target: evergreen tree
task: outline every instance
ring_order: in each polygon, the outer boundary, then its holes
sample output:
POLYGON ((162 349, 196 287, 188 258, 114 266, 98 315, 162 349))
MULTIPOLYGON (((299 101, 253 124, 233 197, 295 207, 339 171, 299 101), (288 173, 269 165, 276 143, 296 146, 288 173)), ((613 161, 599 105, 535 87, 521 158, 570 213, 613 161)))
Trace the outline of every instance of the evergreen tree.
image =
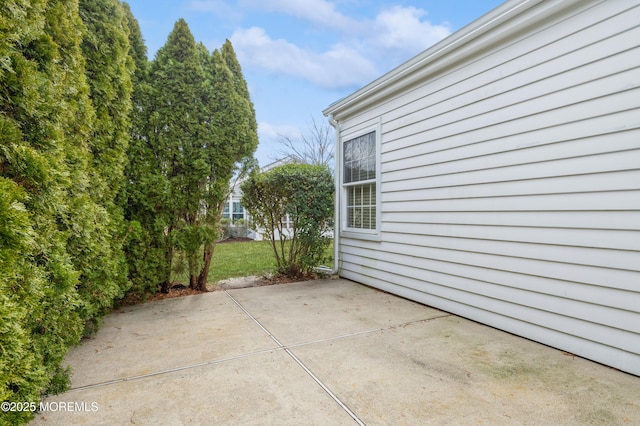
POLYGON ((94 208, 75 211, 84 227, 84 233, 79 239, 73 238, 68 249, 73 256, 77 268, 81 273, 79 291, 84 301, 82 314, 92 323, 111 308, 113 300, 122 296, 128 285, 127 274, 127 265, 121 243, 124 233, 122 208, 116 203, 116 196, 123 182, 127 147, 130 136, 131 80, 134 64, 129 54, 128 24, 121 3, 117 0, 79 0, 79 12, 86 29, 81 46, 85 62, 85 70, 90 90, 89 95, 95 114, 95 118, 89 140, 91 190, 89 194, 94 204, 94 208))
MULTIPOLYGON (((191 287, 204 289, 220 215, 230 180, 238 163, 250 158, 257 145, 255 117, 246 85, 229 41, 211 56, 203 45, 197 46, 185 22, 181 19, 149 68, 140 29, 128 6, 116 0, 6 0, 0 4, 0 348, 0 396, 3 401, 38 401, 42 393, 62 391, 68 382, 68 372, 60 366, 67 349, 78 342, 86 326, 95 323, 128 287, 123 244, 130 259, 130 278, 139 290, 169 282, 174 251, 188 261, 191 287)), ((2 422, 19 423, 29 419, 29 413, 2 413, 2 422)))
MULTIPOLYGON (((69 347, 79 341, 82 329, 82 319, 77 309, 79 299, 75 287, 78 283, 78 274, 67 251, 70 235, 81 230, 70 212, 77 208, 91 208, 92 204, 83 205, 88 181, 88 157, 87 142, 93 120, 93 111, 89 102, 80 43, 83 27, 77 12, 77 1, 56 0, 27 2, 8 0, 0 5, 0 146, 0 224, 0 310, 8 315, 0 315, 0 345, 3 349, 0 361, 0 395, 4 401, 39 401, 41 393, 60 390, 68 379, 61 362, 69 347)), ((3 413, 9 423, 24 422, 29 414, 3 413)))
POLYGON ((90 98, 96 112, 96 116, 90 141, 90 146, 93 157, 92 167, 97 172, 94 181, 94 193, 99 192, 104 205, 110 206, 123 181, 123 172, 126 162, 126 149, 129 142, 131 98, 132 87, 131 78, 135 67, 133 59, 129 54, 129 25, 122 4, 117 0, 79 0, 79 11, 86 28, 82 43, 82 50, 85 61, 86 74, 90 89, 90 98), (98 192, 95 185, 102 185, 98 192))
MULTIPOLYGON (((213 52, 208 71, 208 76, 211 81, 210 99, 206 102, 211 106, 208 122, 214 131, 213 137, 206 146, 209 168, 203 200, 203 220, 208 227, 218 228, 224 204, 227 199, 231 179, 238 165, 251 159, 258 143, 256 122, 254 109, 249 97, 249 92, 231 44, 227 39, 221 52, 217 50, 213 52)), ((203 260, 195 289, 206 291, 206 284, 214 249, 214 241, 204 241, 203 260)))
MULTIPOLYGON (((80 341, 85 323, 102 315, 125 284, 126 272, 119 244, 119 212, 114 199, 122 178, 127 140, 129 136, 128 121, 131 63, 128 57, 128 40, 120 3, 110 0, 85 2, 80 10, 78 0, 6 0, 0 4, 0 348, 0 396, 2 400, 38 402, 43 393, 62 391, 68 382, 68 372, 60 366, 68 348, 80 341)), ((30 417, 29 413, 0 413, 0 423, 22 423, 30 417)))
POLYGON ((165 260, 165 240, 164 231, 168 222, 166 211, 161 208, 167 205, 169 189, 167 180, 160 171, 159 154, 151 144, 149 118, 153 110, 150 98, 150 86, 148 81, 149 65, 146 48, 139 26, 128 5, 124 3, 125 16, 129 29, 130 54, 135 64, 135 70, 131 77, 133 87, 130 119, 132 124, 127 156, 129 160, 125 169, 126 182, 121 191, 119 203, 123 206, 127 228, 125 242, 131 292, 138 295, 143 295, 157 291, 158 287, 166 278, 163 267, 165 260))
MULTIPOLYGON (((148 235, 162 235, 163 240, 158 246, 164 247, 163 277, 162 282, 163 292, 168 290, 172 270, 181 264, 174 259, 183 260, 189 275, 190 288, 206 291, 206 283, 223 204, 228 193, 230 180, 238 164, 251 157, 257 146, 257 125, 249 94, 230 42, 225 43, 224 55, 217 50, 211 56, 202 44, 197 45, 185 21, 181 19, 176 24, 165 45, 160 49, 151 65, 149 75, 150 92, 144 115, 150 126, 139 140, 136 156, 145 170, 150 163, 154 165, 144 172, 131 168, 132 176, 137 173, 137 181, 153 182, 157 190, 166 191, 154 194, 152 206, 160 221, 139 223, 148 235)), ((144 197, 139 197, 137 211, 142 212, 140 204, 144 197)), ((136 198, 132 192, 131 201, 136 198)))
POLYGON ((241 158, 240 163, 245 166, 252 166, 255 162, 253 156, 258 144, 257 124, 254 106, 250 98, 250 94, 239 63, 232 45, 230 41, 226 40, 222 47, 221 52, 224 61, 233 75, 233 83, 235 91, 243 100, 245 110, 242 115, 243 122, 241 126, 244 130, 241 130, 238 141, 239 149, 236 155, 236 161, 241 158))
MULTIPOLYGON (((227 39, 220 50, 222 58, 232 74, 233 78, 233 85, 236 93, 246 100, 250 102, 250 96, 247 84, 243 76, 241 66, 238 61, 231 42, 227 39)), ((251 102, 250 108, 253 112, 253 105, 251 102)), ((255 122, 255 112, 252 116, 255 122)))
POLYGON ((202 243, 203 236, 196 224, 200 198, 202 176, 206 174, 206 166, 197 147, 197 140, 204 135, 201 121, 202 111, 202 90, 205 80, 201 60, 201 53, 185 21, 181 18, 175 25, 166 43, 156 54, 156 59, 151 63, 149 80, 151 85, 149 122, 152 126, 148 135, 148 141, 155 153, 158 169, 164 180, 162 187, 169 191, 157 199, 156 207, 165 219, 164 239, 165 259, 163 271, 163 291, 167 291, 169 284, 176 248, 185 253, 189 264, 193 269, 196 258, 195 254, 202 243))

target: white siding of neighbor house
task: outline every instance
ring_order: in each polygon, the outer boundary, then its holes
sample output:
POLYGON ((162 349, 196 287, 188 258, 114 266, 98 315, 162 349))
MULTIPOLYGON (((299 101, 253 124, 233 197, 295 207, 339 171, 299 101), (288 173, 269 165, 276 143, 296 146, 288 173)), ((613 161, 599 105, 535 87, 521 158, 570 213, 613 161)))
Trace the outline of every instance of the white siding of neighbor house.
MULTIPOLYGON (((339 124, 341 142, 380 123, 380 231, 378 240, 354 238, 351 233, 339 237, 339 273, 344 277, 410 298, 626 371, 640 376, 640 4, 637 0, 573 1, 546 0, 524 10, 479 36, 460 41, 458 47, 407 74, 405 80, 332 105, 327 110, 339 124)), ((510 1, 505 9, 528 1, 510 1)))

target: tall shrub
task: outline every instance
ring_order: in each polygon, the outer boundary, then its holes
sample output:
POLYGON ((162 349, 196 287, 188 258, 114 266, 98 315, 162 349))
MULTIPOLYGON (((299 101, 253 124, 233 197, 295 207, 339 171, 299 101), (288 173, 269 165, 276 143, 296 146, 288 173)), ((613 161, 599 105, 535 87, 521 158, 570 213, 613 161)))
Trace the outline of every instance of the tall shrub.
POLYGON ((149 92, 138 110, 144 118, 144 123, 134 125, 141 135, 133 135, 131 157, 136 166, 129 169, 131 188, 128 205, 132 230, 142 237, 148 236, 152 249, 142 254, 147 256, 132 272, 147 271, 146 264, 156 263, 163 291, 167 291, 176 260, 184 260, 189 276, 189 287, 205 292, 213 249, 218 233, 223 201, 227 198, 230 181, 238 164, 251 157, 257 146, 257 128, 254 111, 240 70, 229 42, 225 44, 225 55, 216 50, 210 55, 204 45, 196 43, 185 21, 181 19, 175 25, 166 43, 158 52, 149 69, 149 92), (163 253, 163 259, 157 258, 159 248, 163 253), (233 72, 229 67, 228 62, 233 64, 233 72))
MULTIPOLYGON (((200 215, 204 224, 211 229, 219 229, 223 207, 228 198, 230 182, 235 172, 241 171, 247 164, 252 164, 253 156, 258 144, 257 127, 255 113, 241 69, 234 52, 231 43, 227 40, 220 51, 215 50, 205 70, 208 79, 209 97, 204 101, 210 108, 204 118, 213 131, 211 139, 202 141, 201 152, 206 152, 209 169, 204 181, 200 215)), ((203 242, 202 261, 194 288, 205 291, 215 242, 210 239, 203 242)))
POLYGON ((125 167, 125 182, 120 191, 120 204, 124 208, 125 228, 124 248, 127 258, 130 286, 130 293, 143 296, 157 291, 158 287, 166 278, 164 265, 166 246, 164 231, 167 227, 168 181, 161 171, 159 153, 156 146, 150 144, 152 131, 149 118, 153 110, 150 94, 151 88, 148 78, 149 70, 147 51, 138 22, 132 14, 129 6, 125 3, 124 10, 129 32, 130 55, 135 63, 135 70, 131 77, 133 88, 131 99, 132 105, 130 113, 131 127, 129 144, 127 150, 128 161, 125 167))
POLYGON ((332 174, 327 167, 304 164, 287 164, 262 173, 254 174, 240 186, 243 192, 242 203, 252 216, 257 226, 263 229, 271 242, 278 270, 281 274, 292 276, 309 273, 321 262, 324 251, 330 242, 326 236, 332 227, 334 186, 332 174), (284 219, 288 214, 290 228, 287 228, 284 219))
MULTIPOLYGON (((75 209, 91 209, 95 206, 86 195, 89 184, 87 142, 93 121, 93 110, 89 101, 80 44, 84 27, 78 16, 77 1, 54 0, 29 2, 10 0, 0 3, 0 170, 2 200, 0 204, 0 234, 0 266, 1 310, 8 315, 0 315, 0 346, 3 350, 0 360, 0 394, 4 401, 38 401, 42 392, 61 390, 67 379, 61 362, 69 347, 79 341, 83 323, 78 307, 81 302, 76 290, 79 275, 68 250, 70 235, 82 233, 82 228, 72 213, 75 209)), ((0 413, 10 423, 20 423, 29 418, 29 413, 0 413)))
POLYGON ((204 178, 208 172, 206 154, 197 147, 201 140, 210 140, 211 127, 206 125, 202 119, 206 107, 202 99, 206 81, 201 50, 196 43, 185 21, 181 19, 176 23, 165 44, 159 49, 149 71, 150 92, 148 118, 150 126, 146 138, 153 155, 154 169, 151 178, 157 181, 159 192, 154 198, 155 208, 162 219, 162 245, 164 249, 164 261, 162 265, 163 278, 162 283, 164 292, 168 289, 176 251, 186 252, 192 283, 196 274, 197 252, 205 240, 214 238, 211 232, 202 232, 197 223, 204 178))
MULTIPOLYGON (((127 138, 127 122, 118 118, 122 112, 126 115, 130 88, 126 38, 122 44, 120 2, 108 0, 94 3, 109 7, 95 10, 89 2, 83 3, 81 20, 78 0, 4 0, 0 6, 0 399, 4 401, 38 402, 42 394, 62 391, 68 383, 68 372, 60 365, 70 346, 79 342, 86 324, 101 316, 121 290, 126 277, 118 247, 118 210, 113 201, 118 182, 122 179, 123 148, 127 138), (115 44, 109 58, 90 56, 91 49, 105 49, 112 36, 115 44)), ((31 418, 28 412, 0 413, 0 423, 20 424, 31 418)))
POLYGON ((124 179, 124 170, 126 163, 126 153, 130 135, 130 117, 132 85, 131 80, 134 64, 129 52, 128 24, 120 0, 79 0, 79 14, 85 26, 81 47, 85 63, 86 80, 89 86, 89 98, 95 112, 95 117, 88 142, 89 154, 89 176, 91 187, 87 193, 95 208, 74 210, 84 227, 82 236, 73 235, 69 249, 73 257, 77 270, 81 272, 78 290, 83 301, 82 314, 92 326, 112 307, 113 300, 123 296, 128 286, 127 265, 122 246, 123 237, 125 233, 122 209, 115 200, 124 179))

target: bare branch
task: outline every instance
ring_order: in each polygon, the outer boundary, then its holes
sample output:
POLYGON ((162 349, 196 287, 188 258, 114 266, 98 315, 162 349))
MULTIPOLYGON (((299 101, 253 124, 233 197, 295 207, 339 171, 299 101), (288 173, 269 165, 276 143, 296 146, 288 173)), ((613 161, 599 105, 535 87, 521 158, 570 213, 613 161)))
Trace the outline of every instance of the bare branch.
POLYGON ((297 138, 282 134, 278 134, 278 140, 284 149, 282 155, 289 156, 302 163, 317 165, 326 165, 332 168, 334 156, 334 134, 331 127, 328 122, 324 121, 318 122, 312 115, 307 132, 301 132, 297 138))

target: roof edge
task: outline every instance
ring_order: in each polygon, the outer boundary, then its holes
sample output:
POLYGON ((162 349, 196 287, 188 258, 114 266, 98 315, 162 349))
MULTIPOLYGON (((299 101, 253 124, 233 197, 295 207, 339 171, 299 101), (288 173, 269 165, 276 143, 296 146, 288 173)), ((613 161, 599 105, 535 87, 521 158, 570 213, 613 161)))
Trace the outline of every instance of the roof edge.
POLYGON ((509 0, 422 52, 414 57, 349 95, 333 103, 322 112, 326 116, 334 116, 363 102, 366 98, 382 92, 383 90, 388 89, 405 77, 415 72, 428 63, 432 63, 458 48, 477 39, 497 27, 546 0, 509 0))

